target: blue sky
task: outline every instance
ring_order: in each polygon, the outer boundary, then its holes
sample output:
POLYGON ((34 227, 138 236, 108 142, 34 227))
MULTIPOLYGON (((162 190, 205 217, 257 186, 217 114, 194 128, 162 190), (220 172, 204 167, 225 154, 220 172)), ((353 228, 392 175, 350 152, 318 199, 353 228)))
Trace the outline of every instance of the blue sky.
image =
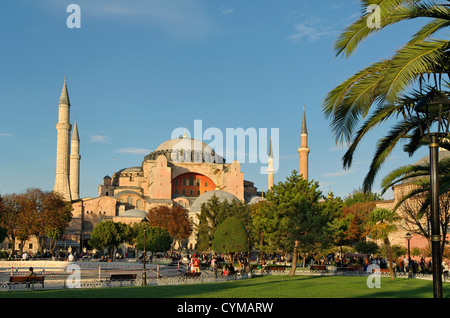
MULTIPOLYGON (((322 101, 329 91, 360 69, 381 58, 390 56, 414 32, 409 22, 379 33, 365 41, 351 58, 334 57, 333 44, 339 33, 361 13, 358 1, 256 0, 218 0, 50 1, 3 0, 0 15, 0 108, 0 194, 25 191, 30 186, 52 191, 55 177, 56 133, 59 95, 66 75, 71 103, 71 122, 76 116, 81 142, 81 197, 95 197, 102 178, 126 167, 139 166, 145 156, 170 137, 174 128, 183 127, 193 131, 195 120, 202 120, 203 130, 213 127, 225 132, 227 128, 279 128, 279 166, 274 182, 283 181, 294 169, 298 171, 298 152, 303 105, 305 106, 309 137, 310 159, 309 178, 318 181, 325 195, 330 189, 335 195, 343 197, 360 187, 375 149, 375 142, 387 129, 382 127, 363 142, 349 170, 342 170, 341 158, 345 150, 335 144, 329 125, 322 112, 322 101), (81 12, 81 28, 67 28, 66 21, 70 13, 65 11, 71 2, 79 5, 81 12)), ((427 154, 425 148, 410 158, 398 147, 381 171, 373 188, 378 192, 381 178, 396 167, 416 161, 427 154)), ((259 169, 265 164, 244 162, 241 168, 247 180, 253 181, 259 190, 267 190, 267 175, 261 174, 259 169)))

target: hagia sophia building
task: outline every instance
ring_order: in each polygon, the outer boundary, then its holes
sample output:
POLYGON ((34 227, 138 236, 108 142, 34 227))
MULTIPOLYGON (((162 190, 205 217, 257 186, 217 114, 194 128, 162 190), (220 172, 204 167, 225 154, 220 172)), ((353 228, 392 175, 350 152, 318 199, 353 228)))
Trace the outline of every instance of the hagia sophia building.
MULTIPOLYGON (((147 211, 153 207, 162 205, 173 206, 179 205, 185 208, 192 222, 197 223, 202 204, 206 202, 214 195, 221 200, 246 202, 252 204, 263 198, 254 186, 253 182, 245 180, 239 161, 228 163, 207 144, 201 141, 188 137, 186 133, 177 138, 162 142, 154 151, 144 157, 141 165, 122 169, 109 176, 105 176, 98 188, 98 198, 80 198, 80 141, 76 119, 72 127, 70 123, 70 102, 66 80, 65 78, 59 102, 59 113, 57 127, 57 140, 56 173, 54 191, 62 194, 65 199, 72 202, 73 210, 73 217, 64 235, 64 240, 78 250, 86 249, 91 234, 96 225, 103 220, 126 223, 141 222, 147 215, 147 211)), ((299 154, 299 173, 308 179, 308 159, 307 132, 304 108, 301 130, 301 145, 298 150, 299 154)), ((268 158, 268 190, 274 183, 272 144, 270 143, 268 158)), ((196 233, 192 234, 185 246, 191 250, 196 248, 196 233)))

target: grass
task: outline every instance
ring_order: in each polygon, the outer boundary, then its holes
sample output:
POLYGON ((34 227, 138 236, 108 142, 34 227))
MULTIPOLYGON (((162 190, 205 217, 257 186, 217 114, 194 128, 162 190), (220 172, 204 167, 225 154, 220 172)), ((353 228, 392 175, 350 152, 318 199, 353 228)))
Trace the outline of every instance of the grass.
MULTIPOLYGON (((273 276, 255 277, 251 279, 218 283, 212 283, 170 286, 145 286, 108 288, 50 290, 16 291, 0 292, 0 298, 135 298, 248 298, 386 298, 433 298, 433 292, 432 281, 413 279, 397 278, 393 281, 388 278, 381 278, 380 288, 368 288, 366 282, 368 277, 338 276, 293 276, 273 276)), ((443 298, 450 298, 450 283, 443 283, 443 298)))

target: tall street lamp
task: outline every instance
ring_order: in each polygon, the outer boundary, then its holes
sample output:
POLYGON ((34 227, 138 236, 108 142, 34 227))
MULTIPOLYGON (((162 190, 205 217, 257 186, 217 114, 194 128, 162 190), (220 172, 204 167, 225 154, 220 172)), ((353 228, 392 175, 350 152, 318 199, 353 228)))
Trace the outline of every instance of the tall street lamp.
POLYGON ((411 272, 411 262, 410 245, 410 241, 412 237, 413 236, 409 233, 408 232, 405 236, 406 241, 407 239, 408 245, 408 278, 410 278, 412 277, 411 272))
MULTIPOLYGON (((146 278, 146 266, 145 268, 146 260, 146 229, 145 224, 144 224, 143 233, 143 265, 142 282, 141 286, 146 286, 147 283, 146 278)), ((148 222, 148 221, 145 217, 141 222, 144 223, 149 223, 148 222)))
POLYGON ((442 298, 442 281, 441 256, 440 247, 441 241, 440 228, 439 205, 438 155, 438 139, 448 136, 450 119, 450 101, 447 96, 438 90, 433 89, 417 103, 414 109, 419 117, 425 121, 426 125, 425 130, 421 133, 430 137, 430 186, 431 208, 431 237, 432 259, 433 283, 434 298, 442 298), (432 132, 432 124, 437 124, 437 131, 432 132))

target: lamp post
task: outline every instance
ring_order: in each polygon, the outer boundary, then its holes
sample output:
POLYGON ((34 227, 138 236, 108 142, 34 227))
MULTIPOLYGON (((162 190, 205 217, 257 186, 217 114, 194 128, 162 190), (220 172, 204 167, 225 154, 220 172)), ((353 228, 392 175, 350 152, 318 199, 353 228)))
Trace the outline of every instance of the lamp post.
POLYGON ((412 237, 413 236, 409 233, 408 232, 405 236, 405 239, 407 239, 408 245, 408 278, 412 278, 411 269, 411 262, 410 245, 410 241, 412 237))
POLYGON ((442 280, 441 257, 440 246, 441 242, 440 227, 439 204, 438 155, 438 139, 444 137, 448 136, 450 120, 450 101, 447 96, 438 90, 432 89, 429 93, 422 98, 416 105, 414 109, 419 117, 423 119, 426 124, 425 131, 422 131, 423 135, 428 135, 430 138, 429 150, 430 154, 430 174, 431 222, 431 238, 432 260, 433 284, 434 298, 442 298, 442 280), (431 125, 437 123, 437 132, 431 132, 431 125))
MULTIPOLYGON (((145 224, 144 224, 143 233, 143 265, 142 282, 141 286, 146 286, 147 283, 146 278, 146 266, 145 268, 146 260, 146 228, 145 224)), ((148 222, 148 221, 145 217, 141 222, 144 223, 149 223, 148 222)))
POLYGON ((143 266, 142 281, 142 285, 145 286, 146 284, 146 266, 145 268, 146 260, 146 229, 144 226, 143 235, 144 244, 143 257, 143 266))

